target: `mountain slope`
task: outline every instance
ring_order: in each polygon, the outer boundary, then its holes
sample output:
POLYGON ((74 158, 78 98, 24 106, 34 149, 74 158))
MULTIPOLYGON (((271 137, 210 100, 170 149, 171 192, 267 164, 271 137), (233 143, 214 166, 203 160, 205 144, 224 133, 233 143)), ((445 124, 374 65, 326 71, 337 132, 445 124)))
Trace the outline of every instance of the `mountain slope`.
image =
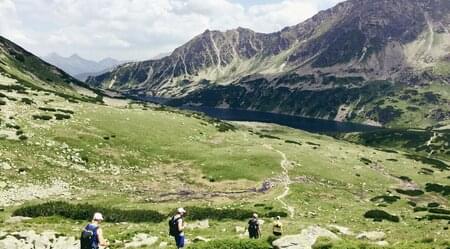
MULTIPOLYGON (((353 92, 358 92, 370 82, 388 81, 395 85, 392 89, 402 89, 408 86, 414 87, 432 83, 437 83, 447 89, 450 81, 450 33, 450 3, 445 0, 374 0, 350 0, 318 14, 305 22, 274 33, 264 34, 241 28, 224 32, 206 31, 174 51, 170 56, 157 60, 125 64, 108 73, 88 79, 88 83, 96 87, 115 90, 128 94, 177 98, 176 104, 206 104, 225 108, 231 105, 235 108, 252 109, 324 118, 395 125, 408 122, 415 126, 434 125, 441 121, 425 117, 433 115, 426 110, 421 113, 422 118, 379 118, 384 115, 374 108, 373 96, 366 96, 362 92, 347 98, 353 92), (322 91, 331 92, 329 96, 339 95, 337 100, 324 111, 315 108, 319 103, 314 100, 316 96, 323 96, 322 91), (303 101, 291 110, 289 106, 297 101, 296 97, 305 95, 312 96, 311 101, 303 101), (368 103, 358 103, 359 98, 368 99, 368 103), (231 91, 233 95, 239 94, 240 98, 229 97, 231 91), (236 92, 234 88, 241 88, 244 92, 236 92), (340 92, 345 92, 346 96, 340 97, 340 92), (248 81, 255 83, 249 87, 248 81)), ((449 100, 445 98, 432 106, 433 111, 444 112, 446 116, 450 115, 449 109, 439 110, 438 106, 447 104, 449 100)), ((415 103, 403 102, 403 107, 390 105, 384 107, 406 113, 411 112, 404 108, 415 103)), ((387 101, 387 92, 380 91, 376 101, 387 101)))
POLYGON ((75 79, 55 66, 49 64, 0 35, 0 76, 5 81, 9 82, 8 85, 3 86, 3 88, 12 88, 29 89, 33 89, 64 96, 69 99, 87 101, 95 101, 96 93, 92 92, 91 88, 86 84, 75 79))
POLYGON ((64 57, 59 55, 55 53, 50 54, 50 55, 43 57, 44 60, 62 69, 66 72, 80 80, 86 80, 88 76, 95 76, 106 72, 112 69, 116 66, 121 64, 122 62, 112 58, 106 58, 97 62, 95 61, 85 59, 76 54, 69 57, 64 57))
MULTIPOLYGON (((112 243, 111 248, 129 248, 134 236, 139 244, 151 235, 155 243, 141 248, 155 249, 174 241, 167 234, 167 218, 181 203, 188 209, 189 227, 185 234, 191 238, 199 236, 213 240, 229 239, 242 247, 224 245, 228 248, 247 248, 244 241, 246 220, 256 211, 267 224, 280 214, 285 224, 284 234, 299 234, 301 226, 327 227, 331 224, 344 226, 356 234, 366 231, 386 231, 386 241, 398 248, 398 243, 408 243, 403 248, 445 248, 448 244, 449 197, 448 188, 449 157, 443 154, 450 149, 444 141, 448 136, 448 130, 437 131, 429 141, 425 135, 413 142, 427 149, 440 150, 441 158, 427 158, 421 150, 417 155, 413 150, 384 151, 329 137, 269 124, 237 122, 229 123, 207 117, 197 113, 186 112, 160 106, 104 97, 102 105, 76 92, 76 81, 58 69, 42 61, 8 41, 1 42, 0 105, 0 248, 49 248, 51 243, 54 248, 77 248, 76 239, 92 212, 103 212, 106 219, 102 225, 112 243), (380 218, 383 222, 371 222, 380 218)), ((271 240, 271 226, 264 224, 260 248, 268 248, 266 241, 271 240)), ((359 243, 354 235, 344 236, 334 232, 352 244, 359 243)), ((370 141, 374 133, 367 136, 348 140, 357 142, 370 141)), ((192 240, 191 248, 206 248, 192 240)), ((390 140, 377 140, 384 148, 390 140)))

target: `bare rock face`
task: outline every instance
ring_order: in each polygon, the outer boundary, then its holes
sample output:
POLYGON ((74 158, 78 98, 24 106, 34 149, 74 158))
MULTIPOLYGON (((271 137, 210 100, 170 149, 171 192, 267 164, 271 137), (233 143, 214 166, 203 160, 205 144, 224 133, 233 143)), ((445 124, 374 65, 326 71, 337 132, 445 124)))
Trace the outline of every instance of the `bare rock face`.
POLYGON ((151 246, 155 244, 156 244, 159 239, 158 237, 151 236, 147 234, 141 233, 134 236, 131 242, 125 244, 125 248, 138 248, 147 246, 151 246))
MULTIPOLYGON (((437 80, 450 81, 450 75, 435 74, 428 68, 447 62, 450 44, 450 1, 444 0, 348 0, 318 14, 302 23, 268 34, 258 33, 248 29, 240 28, 223 32, 207 30, 177 49, 170 55, 158 60, 128 63, 100 76, 88 78, 87 83, 95 87, 115 90, 131 96, 176 98, 172 105, 192 104, 216 107, 225 105, 229 108, 256 110, 330 119, 338 118, 339 110, 343 105, 360 105, 359 100, 373 97, 366 96, 374 92, 387 98, 386 88, 363 89, 371 82, 388 81, 409 85, 418 85, 437 80), (439 37, 440 43, 433 42, 435 36, 439 37), (329 106, 321 109, 325 100, 329 106)), ((352 110, 348 109, 343 121, 351 120, 352 110)))
POLYGON ((371 231, 373 232, 364 232, 358 235, 357 234, 357 239, 365 240, 376 241, 381 241, 385 239, 386 238, 386 234, 383 232, 375 231, 371 231))
POLYGON ((34 231, 23 231, 21 232, 17 232, 1 236, 0 243, 0 249, 79 249, 80 247, 79 241, 73 237, 69 237, 61 236, 56 233, 51 231, 38 234, 34 231))
POLYGON ((281 238, 273 242, 273 247, 276 249, 311 249, 313 245, 314 245, 318 238, 324 237, 336 240, 340 239, 336 235, 328 230, 317 226, 311 226, 306 229, 302 230, 301 234, 295 235, 284 236, 281 238))

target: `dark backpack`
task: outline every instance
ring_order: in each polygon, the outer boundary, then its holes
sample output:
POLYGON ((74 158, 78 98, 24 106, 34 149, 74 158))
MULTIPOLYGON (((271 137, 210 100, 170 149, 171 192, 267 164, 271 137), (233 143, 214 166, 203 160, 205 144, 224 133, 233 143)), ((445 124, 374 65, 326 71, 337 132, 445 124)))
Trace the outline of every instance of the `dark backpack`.
POLYGON ((176 219, 174 215, 169 221, 169 235, 172 236, 178 236, 180 233, 178 225, 178 221, 183 218, 179 217, 177 218, 176 219))
POLYGON ((253 219, 250 220, 248 224, 249 224, 248 230, 250 234, 254 234, 258 232, 259 230, 259 225, 258 220, 253 218, 253 219))
POLYGON ((90 224, 86 226, 81 233, 80 240, 80 248, 83 249, 97 249, 98 247, 97 243, 96 245, 97 237, 96 239, 98 226, 93 226, 90 224))

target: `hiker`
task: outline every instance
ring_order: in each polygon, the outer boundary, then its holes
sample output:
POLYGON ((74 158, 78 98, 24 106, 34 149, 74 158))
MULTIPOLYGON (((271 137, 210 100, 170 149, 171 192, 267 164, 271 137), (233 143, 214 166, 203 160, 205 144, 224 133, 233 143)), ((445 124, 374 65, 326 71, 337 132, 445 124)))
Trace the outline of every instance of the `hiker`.
POLYGON ((252 239, 257 239, 261 237, 260 223, 258 219, 258 215, 255 213, 254 213, 252 218, 249 220, 248 225, 249 238, 252 239))
POLYGON ((273 235, 277 237, 281 236, 283 232, 283 230, 282 226, 283 226, 281 221, 281 217, 279 216, 278 215, 275 219, 273 226, 273 235))
POLYGON ((174 237, 176 244, 177 248, 180 249, 184 248, 185 244, 185 236, 184 231, 186 224, 183 219, 187 211, 183 208, 178 208, 176 214, 170 219, 169 223, 169 227, 170 229, 169 234, 174 237))
POLYGON ((108 241, 104 239, 103 232, 100 226, 100 225, 103 220, 103 214, 96 212, 93 217, 92 222, 85 227, 81 234, 80 242, 81 246, 81 249, 93 249, 106 248, 110 245, 108 241))

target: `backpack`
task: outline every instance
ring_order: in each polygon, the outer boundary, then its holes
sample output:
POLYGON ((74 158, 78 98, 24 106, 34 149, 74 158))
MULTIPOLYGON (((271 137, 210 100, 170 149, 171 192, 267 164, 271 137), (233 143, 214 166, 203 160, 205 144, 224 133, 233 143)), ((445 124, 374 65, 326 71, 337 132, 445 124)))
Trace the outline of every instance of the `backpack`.
POLYGON ((93 226, 90 224, 86 226, 81 233, 80 240, 80 248, 83 249, 94 249, 98 248, 98 245, 96 243, 97 237, 96 239, 98 226, 93 226))
POLYGON ((176 219, 174 215, 169 221, 169 235, 174 237, 179 235, 180 233, 178 225, 178 221, 183 218, 179 217, 177 218, 176 219))
POLYGON ((259 225, 258 220, 253 218, 249 221, 249 225, 248 230, 250 234, 256 234, 259 230, 259 225))

